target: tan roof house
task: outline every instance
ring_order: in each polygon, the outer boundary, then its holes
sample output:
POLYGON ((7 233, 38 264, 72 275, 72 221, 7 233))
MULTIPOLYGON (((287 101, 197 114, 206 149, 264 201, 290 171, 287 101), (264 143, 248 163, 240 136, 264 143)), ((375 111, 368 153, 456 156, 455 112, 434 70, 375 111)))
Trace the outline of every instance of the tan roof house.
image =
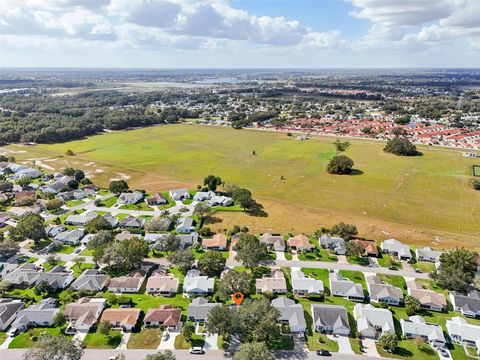
POLYGON ((215 234, 212 239, 203 239, 202 242, 202 246, 204 250, 225 250, 227 247, 227 236, 223 234, 215 234))
POLYGON ((162 325, 167 328, 174 330, 178 328, 180 321, 182 308, 174 308, 169 305, 160 305, 159 309, 149 309, 146 314, 144 320, 145 326, 158 326, 162 325))
POLYGON ((131 275, 114 278, 110 279, 109 286, 108 284, 108 289, 110 292, 121 293, 138 293, 145 279, 145 274, 141 271, 137 271, 131 275))
POLYGON ((378 257, 379 255, 378 249, 375 242, 371 241, 368 241, 356 239, 351 241, 352 243, 356 243, 358 245, 363 248, 364 252, 363 256, 367 256, 378 257))
POLYGON ((272 269, 272 274, 270 275, 256 280, 256 292, 259 293, 269 292, 273 294, 283 294, 287 292, 287 288, 285 276, 281 270, 277 268, 272 269))
POLYGON ((105 321, 110 323, 111 327, 115 329, 120 329, 124 331, 131 331, 136 325, 140 315, 141 310, 134 308, 111 308, 104 311, 101 318, 101 322, 105 321))
POLYGON ((419 300, 421 308, 440 312, 446 309, 447 304, 445 296, 434 291, 426 289, 419 283, 414 280, 407 282, 407 292, 413 297, 419 300))
POLYGON ((102 298, 80 298, 77 302, 68 304, 65 306, 64 315, 68 318, 69 324, 65 332, 68 334, 74 334, 77 332, 88 332, 91 327, 96 323, 98 318, 105 307, 106 299, 102 298))
POLYGON ((307 236, 303 234, 301 234, 290 238, 288 241, 288 245, 292 250, 301 251, 311 251, 316 247, 312 244, 311 244, 307 236))
POLYGON ((156 273, 147 279, 146 291, 151 294, 156 294, 164 296, 172 296, 176 294, 178 290, 179 284, 179 279, 170 275, 158 273, 156 273))

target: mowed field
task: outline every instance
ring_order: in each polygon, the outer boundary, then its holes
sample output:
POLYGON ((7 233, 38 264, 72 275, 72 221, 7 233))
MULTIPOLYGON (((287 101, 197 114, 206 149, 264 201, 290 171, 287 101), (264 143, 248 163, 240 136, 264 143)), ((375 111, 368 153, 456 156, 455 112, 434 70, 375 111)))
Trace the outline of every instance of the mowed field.
POLYGON ((308 232, 343 221, 355 223, 363 236, 377 240, 393 237, 412 243, 442 247, 460 245, 480 249, 480 242, 477 237, 480 229, 480 193, 473 190, 470 185, 472 166, 480 161, 462 157, 459 150, 421 147, 424 156, 409 158, 383 153, 383 142, 353 140, 346 154, 353 159, 360 174, 349 176, 327 175, 325 168, 328 161, 334 155, 333 138, 316 138, 301 142, 285 134, 194 125, 171 125, 110 133, 63 144, 26 146, 13 144, 4 149, 21 161, 34 161, 47 170, 60 169, 68 165, 84 169, 98 185, 107 185, 111 178, 126 178, 132 188, 144 188, 150 191, 167 190, 173 187, 186 186, 194 188, 209 174, 221 176, 224 180, 250 189, 268 213, 268 217, 254 217, 239 213, 227 213, 215 214, 219 219, 210 227, 223 229, 235 224, 251 226, 252 231, 308 232), (73 150, 77 156, 64 156, 67 149, 73 150))

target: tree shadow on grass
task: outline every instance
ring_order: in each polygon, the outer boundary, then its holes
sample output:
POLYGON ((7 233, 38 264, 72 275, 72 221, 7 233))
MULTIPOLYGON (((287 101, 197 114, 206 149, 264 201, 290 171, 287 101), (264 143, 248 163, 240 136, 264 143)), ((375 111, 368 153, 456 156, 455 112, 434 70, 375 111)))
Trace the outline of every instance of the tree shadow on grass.
POLYGON ((215 216, 209 215, 211 216, 206 216, 204 219, 204 223, 205 225, 210 224, 214 224, 223 222, 223 219, 220 218, 215 216))
POLYGON ((365 173, 362 170, 358 169, 352 169, 349 175, 352 176, 357 176, 362 175, 365 173))
POLYGON ((268 213, 264 210, 263 205, 255 201, 250 207, 248 211, 248 213, 250 216, 259 217, 268 217, 268 213))

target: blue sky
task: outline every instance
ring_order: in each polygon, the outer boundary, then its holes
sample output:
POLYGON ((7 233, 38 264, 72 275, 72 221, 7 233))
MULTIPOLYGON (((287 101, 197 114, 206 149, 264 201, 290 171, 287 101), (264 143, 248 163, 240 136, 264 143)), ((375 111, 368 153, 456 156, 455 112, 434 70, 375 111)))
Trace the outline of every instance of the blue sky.
POLYGON ((0 66, 43 67, 141 67, 164 68, 314 68, 407 67, 478 67, 480 63, 480 1, 475 0, 203 0, 0 0, 0 66))

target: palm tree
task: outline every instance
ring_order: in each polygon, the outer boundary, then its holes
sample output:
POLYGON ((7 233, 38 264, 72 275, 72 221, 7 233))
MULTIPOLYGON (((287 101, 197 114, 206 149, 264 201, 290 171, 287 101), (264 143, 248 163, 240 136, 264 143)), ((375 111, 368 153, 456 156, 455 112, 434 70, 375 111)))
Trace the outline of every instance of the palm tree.
POLYGON ((184 324, 181 331, 182 336, 189 342, 190 342, 195 330, 194 324, 192 322, 188 321, 184 323, 184 324))

